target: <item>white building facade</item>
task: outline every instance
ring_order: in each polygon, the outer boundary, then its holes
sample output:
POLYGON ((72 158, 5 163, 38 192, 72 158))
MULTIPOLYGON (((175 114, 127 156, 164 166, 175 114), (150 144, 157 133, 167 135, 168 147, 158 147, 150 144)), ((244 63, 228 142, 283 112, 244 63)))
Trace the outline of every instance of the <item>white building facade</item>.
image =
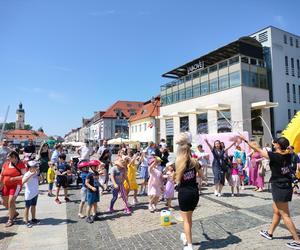
POLYGON ((270 102, 267 81, 267 71, 264 64, 263 52, 261 44, 254 39, 246 37, 240 39, 171 71, 163 75, 165 77, 176 77, 177 79, 161 87, 161 95, 160 122, 161 138, 166 138, 168 145, 175 146, 174 139, 180 132, 189 131, 194 135, 228 132, 237 132, 248 131, 251 137, 255 138, 260 144, 271 141, 271 135, 268 130, 270 126, 270 107, 277 105, 270 102))
POLYGON ((271 26, 250 35, 259 41, 263 46, 266 66, 269 71, 270 99, 275 102, 279 102, 279 106, 275 108, 273 112, 271 112, 272 122, 272 129, 274 134, 280 134, 282 130, 284 130, 296 112, 300 110, 300 36, 288 32, 271 26))

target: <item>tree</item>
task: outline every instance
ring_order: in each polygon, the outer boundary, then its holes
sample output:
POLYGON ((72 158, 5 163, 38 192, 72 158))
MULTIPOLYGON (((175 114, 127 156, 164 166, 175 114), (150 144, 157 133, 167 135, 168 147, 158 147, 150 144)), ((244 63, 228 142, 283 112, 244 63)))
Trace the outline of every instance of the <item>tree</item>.
POLYGON ((33 128, 31 125, 27 124, 25 124, 24 129, 27 130, 32 130, 33 128))

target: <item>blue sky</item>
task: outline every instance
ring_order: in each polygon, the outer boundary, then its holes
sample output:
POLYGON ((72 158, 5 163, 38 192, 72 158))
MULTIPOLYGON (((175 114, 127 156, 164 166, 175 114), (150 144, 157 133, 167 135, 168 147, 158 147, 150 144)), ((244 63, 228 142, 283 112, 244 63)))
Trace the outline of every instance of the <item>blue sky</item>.
POLYGON ((92 116, 93 111, 105 109, 117 100, 146 100, 159 93, 160 85, 167 82, 161 75, 171 69, 212 50, 267 26, 272 25, 300 35, 299 14, 300 2, 288 0, 284 1, 262 1, 256 0, 244 2, 236 0, 218 1, 214 0, 208 1, 192 0, 188 1, 170 0, 133 1, 69 0, 0 0, 0 120, 4 118, 6 107, 10 105, 9 121, 15 121, 15 111, 19 102, 23 102, 26 112, 26 122, 32 124, 36 129, 42 126, 48 135, 58 134, 63 135, 72 128, 80 126, 81 118, 92 116))

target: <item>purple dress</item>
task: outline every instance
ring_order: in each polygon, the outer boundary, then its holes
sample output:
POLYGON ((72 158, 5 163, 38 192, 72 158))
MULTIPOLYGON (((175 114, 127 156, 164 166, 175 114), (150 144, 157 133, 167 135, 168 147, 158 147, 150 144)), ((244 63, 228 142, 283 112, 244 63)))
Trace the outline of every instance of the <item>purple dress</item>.
POLYGON ((171 175, 172 174, 168 172, 167 175, 167 182, 165 187, 164 198, 167 199, 173 199, 174 197, 174 185, 175 187, 173 179, 171 175))
POLYGON ((250 164, 249 175, 249 184, 255 186, 259 188, 264 188, 264 177, 260 176, 259 173, 259 169, 260 161, 257 161, 263 157, 258 152, 254 152, 251 158, 250 164))

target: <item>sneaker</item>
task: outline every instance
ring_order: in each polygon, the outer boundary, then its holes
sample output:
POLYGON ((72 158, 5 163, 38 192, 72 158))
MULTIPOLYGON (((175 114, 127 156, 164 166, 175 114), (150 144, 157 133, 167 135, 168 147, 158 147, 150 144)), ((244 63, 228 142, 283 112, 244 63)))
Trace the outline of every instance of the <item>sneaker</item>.
POLYGON ((187 245, 187 241, 185 233, 181 233, 180 235, 180 239, 185 247, 187 245))
POLYGON ((192 246, 186 246, 182 249, 187 250, 193 250, 192 246))
POLYGON ((14 221, 12 220, 8 220, 6 224, 5 223, 5 227, 10 227, 14 225, 14 221))
POLYGON ((85 215, 84 215, 80 213, 78 213, 78 217, 82 219, 85 218, 85 215))
POLYGON ((70 200, 67 196, 65 199, 65 202, 70 202, 70 200))
POLYGON ((25 226, 28 228, 32 228, 33 226, 33 224, 29 222, 25 222, 25 226))
POLYGON ((31 222, 31 223, 36 225, 39 224, 40 224, 40 220, 36 219, 32 219, 31 222))
POLYGON ((88 216, 86 219, 86 222, 92 224, 94 221, 92 216, 88 216))
POLYGON ((217 196, 220 197, 223 195, 220 193, 218 193, 217 196))
POLYGON ((97 215, 93 215, 93 221, 100 221, 100 219, 97 215))
POLYGON ((15 216, 14 214, 13 220, 15 220, 19 215, 19 214, 16 210, 15 216))
POLYGON ((286 246, 292 249, 300 249, 300 243, 295 242, 297 241, 294 241, 286 243, 286 246))
POLYGON ((155 211, 152 205, 150 204, 149 203, 148 208, 151 213, 155 213, 153 212, 155 211))
POLYGON ((214 192, 215 196, 218 196, 218 192, 215 190, 214 192))
POLYGON ((109 208, 108 211, 110 213, 114 213, 116 211, 112 208, 109 208))
POLYGON ((240 188, 243 190, 246 188, 243 186, 240 188))
POLYGON ((48 197, 52 197, 52 195, 48 193, 48 197))
POLYGON ((130 209, 125 209, 124 212, 125 214, 130 215, 132 213, 130 209))
POLYGON ((273 239, 273 235, 269 234, 267 230, 261 230, 260 233, 261 236, 269 240, 272 240, 273 239))
POLYGON ((230 195, 233 197, 236 195, 234 194, 230 195))
POLYGON ((57 204, 61 204, 61 202, 58 198, 56 199, 55 200, 55 201, 57 204))

